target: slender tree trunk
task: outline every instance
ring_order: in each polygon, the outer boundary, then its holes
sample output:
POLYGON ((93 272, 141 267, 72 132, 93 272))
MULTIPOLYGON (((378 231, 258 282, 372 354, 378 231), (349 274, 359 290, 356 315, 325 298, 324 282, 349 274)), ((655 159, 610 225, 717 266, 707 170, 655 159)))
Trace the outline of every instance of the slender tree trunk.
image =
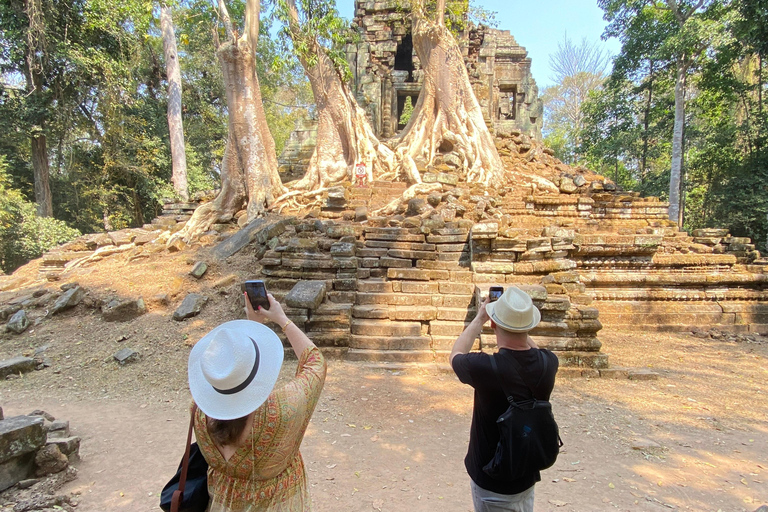
POLYGON ((177 48, 171 10, 167 5, 162 5, 161 10, 161 25, 168 84, 168 98, 167 115, 169 130, 172 159, 172 181, 174 189, 183 201, 188 201, 187 169, 182 114, 182 89, 180 67, 177 52, 177 48))
POLYGON ((654 62, 651 58, 649 62, 649 72, 648 97, 644 111, 643 130, 643 145, 641 161, 641 183, 644 183, 647 173, 647 160, 649 141, 649 134, 650 112, 652 103, 653 91, 654 69, 654 62))
POLYGON ((415 162, 431 163, 437 154, 454 152, 460 155, 463 162, 462 178, 469 182, 500 185, 504 176, 504 168, 470 83, 462 53, 453 35, 448 31, 443 22, 444 10, 440 7, 445 2, 438 2, 437 21, 428 20, 425 16, 423 0, 416 0, 413 11, 413 45, 425 71, 423 86, 410 120, 400 136, 396 151, 397 157, 408 180, 413 183, 421 183, 421 177, 415 162))
POLYGON ((301 33, 298 12, 294 0, 287 0, 290 29, 294 43, 303 42, 315 58, 311 63, 304 55, 298 56, 311 85, 316 105, 318 122, 317 143, 304 177, 291 187, 300 190, 314 190, 352 179, 355 165, 365 164, 368 181, 393 176, 394 158, 392 151, 381 143, 375 135, 364 112, 359 106, 348 86, 342 79, 334 64, 317 41, 301 33))
POLYGON ((238 211, 247 205, 248 221, 260 215, 286 190, 279 177, 274 140, 269 132, 263 107, 255 61, 255 49, 258 41, 260 4, 258 0, 248 0, 246 7, 246 28, 243 35, 236 39, 235 31, 224 2, 220 0, 219 7, 228 38, 216 51, 222 69, 227 98, 228 120, 228 137, 221 170, 221 191, 214 200, 199 207, 181 231, 169 240, 169 244, 180 238, 191 239, 208 230, 212 224, 230 221, 238 211))
POLYGON ((34 180, 35 199, 37 206, 37 214, 42 217, 48 217, 52 216, 52 200, 49 182, 49 164, 46 141, 46 137, 42 130, 41 125, 39 132, 34 133, 31 137, 31 155, 33 168, 34 180))
POLYGON ((681 187, 682 156, 683 146, 683 132, 685 120, 685 92, 684 88, 687 66, 683 56, 680 56, 677 61, 676 72, 675 95, 675 112, 673 129, 672 150, 671 169, 669 191, 669 219, 679 224, 680 218, 681 202, 681 197, 680 193, 681 187))

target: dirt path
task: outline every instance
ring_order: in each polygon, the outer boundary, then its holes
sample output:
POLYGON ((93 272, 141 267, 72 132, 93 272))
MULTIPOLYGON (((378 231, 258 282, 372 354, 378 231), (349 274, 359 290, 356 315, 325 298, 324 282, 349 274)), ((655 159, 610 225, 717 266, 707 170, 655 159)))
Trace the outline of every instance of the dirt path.
MULTIPOLYGON (((554 467, 546 471, 536 489, 536 510, 580 511, 589 510, 642 510, 751 511, 768 502, 768 346, 764 344, 727 343, 681 335, 654 335, 601 332, 601 337, 614 365, 649 366, 663 375, 658 381, 559 379, 552 399, 566 448, 554 467), (642 438, 659 444, 644 451, 632 449, 642 438)), ((472 392, 451 374, 431 372, 400 374, 346 362, 330 361, 327 384, 302 446, 317 512, 360 511, 471 511, 468 480, 463 468, 470 421, 472 392)), ((71 422, 73 432, 83 438, 78 478, 63 490, 81 493, 79 511, 157 511, 158 492, 174 470, 183 449, 189 397, 181 370, 173 378, 152 380, 152 375, 183 364, 187 352, 155 347, 157 358, 147 357, 132 367, 71 364, 56 374, 50 369, 0 384, 0 400, 7 416, 42 408, 71 422)), ((287 362, 284 374, 292 373, 295 362, 287 362)))

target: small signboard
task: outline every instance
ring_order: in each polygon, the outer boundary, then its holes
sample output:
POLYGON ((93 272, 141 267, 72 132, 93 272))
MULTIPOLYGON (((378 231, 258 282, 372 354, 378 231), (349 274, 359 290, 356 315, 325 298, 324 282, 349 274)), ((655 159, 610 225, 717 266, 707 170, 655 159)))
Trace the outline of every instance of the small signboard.
POLYGON ((365 186, 365 181, 367 177, 367 172, 365 163, 357 163, 355 166, 355 174, 357 185, 362 187, 365 186))

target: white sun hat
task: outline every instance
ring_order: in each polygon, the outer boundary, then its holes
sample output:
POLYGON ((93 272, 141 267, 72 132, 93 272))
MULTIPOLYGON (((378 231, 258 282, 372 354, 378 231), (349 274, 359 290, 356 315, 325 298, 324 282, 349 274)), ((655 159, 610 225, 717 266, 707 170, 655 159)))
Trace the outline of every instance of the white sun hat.
POLYGON ((188 378, 190 391, 196 404, 209 417, 222 420, 236 419, 248 415, 264 403, 273 389, 281 368, 284 354, 282 342, 272 330, 260 323, 247 320, 233 320, 217 326, 196 343, 190 352, 188 364, 188 378))
POLYGON ((486 311, 492 320, 500 327, 505 330, 512 332, 526 332, 534 328, 541 321, 541 314, 537 307, 533 305, 533 302, 528 294, 516 287, 508 287, 499 299, 486 305, 486 311))

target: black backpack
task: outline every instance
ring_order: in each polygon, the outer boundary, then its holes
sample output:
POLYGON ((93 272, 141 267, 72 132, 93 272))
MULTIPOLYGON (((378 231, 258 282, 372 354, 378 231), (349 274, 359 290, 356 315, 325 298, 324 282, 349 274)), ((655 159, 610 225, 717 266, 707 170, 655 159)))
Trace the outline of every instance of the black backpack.
MULTIPOLYGON (((551 467, 555 462, 563 444, 559 434, 558 426, 553 416, 550 402, 536 399, 533 395, 532 387, 524 378, 521 366, 513 357, 509 359, 518 375, 530 392, 531 397, 523 401, 515 402, 513 397, 504 387, 494 356, 490 355, 493 370, 510 404, 509 408, 496 420, 499 431, 499 440, 494 457, 482 470, 496 480, 511 481, 533 472, 551 467)), ((547 374, 548 357, 544 355, 544 370, 542 377, 547 374)))

